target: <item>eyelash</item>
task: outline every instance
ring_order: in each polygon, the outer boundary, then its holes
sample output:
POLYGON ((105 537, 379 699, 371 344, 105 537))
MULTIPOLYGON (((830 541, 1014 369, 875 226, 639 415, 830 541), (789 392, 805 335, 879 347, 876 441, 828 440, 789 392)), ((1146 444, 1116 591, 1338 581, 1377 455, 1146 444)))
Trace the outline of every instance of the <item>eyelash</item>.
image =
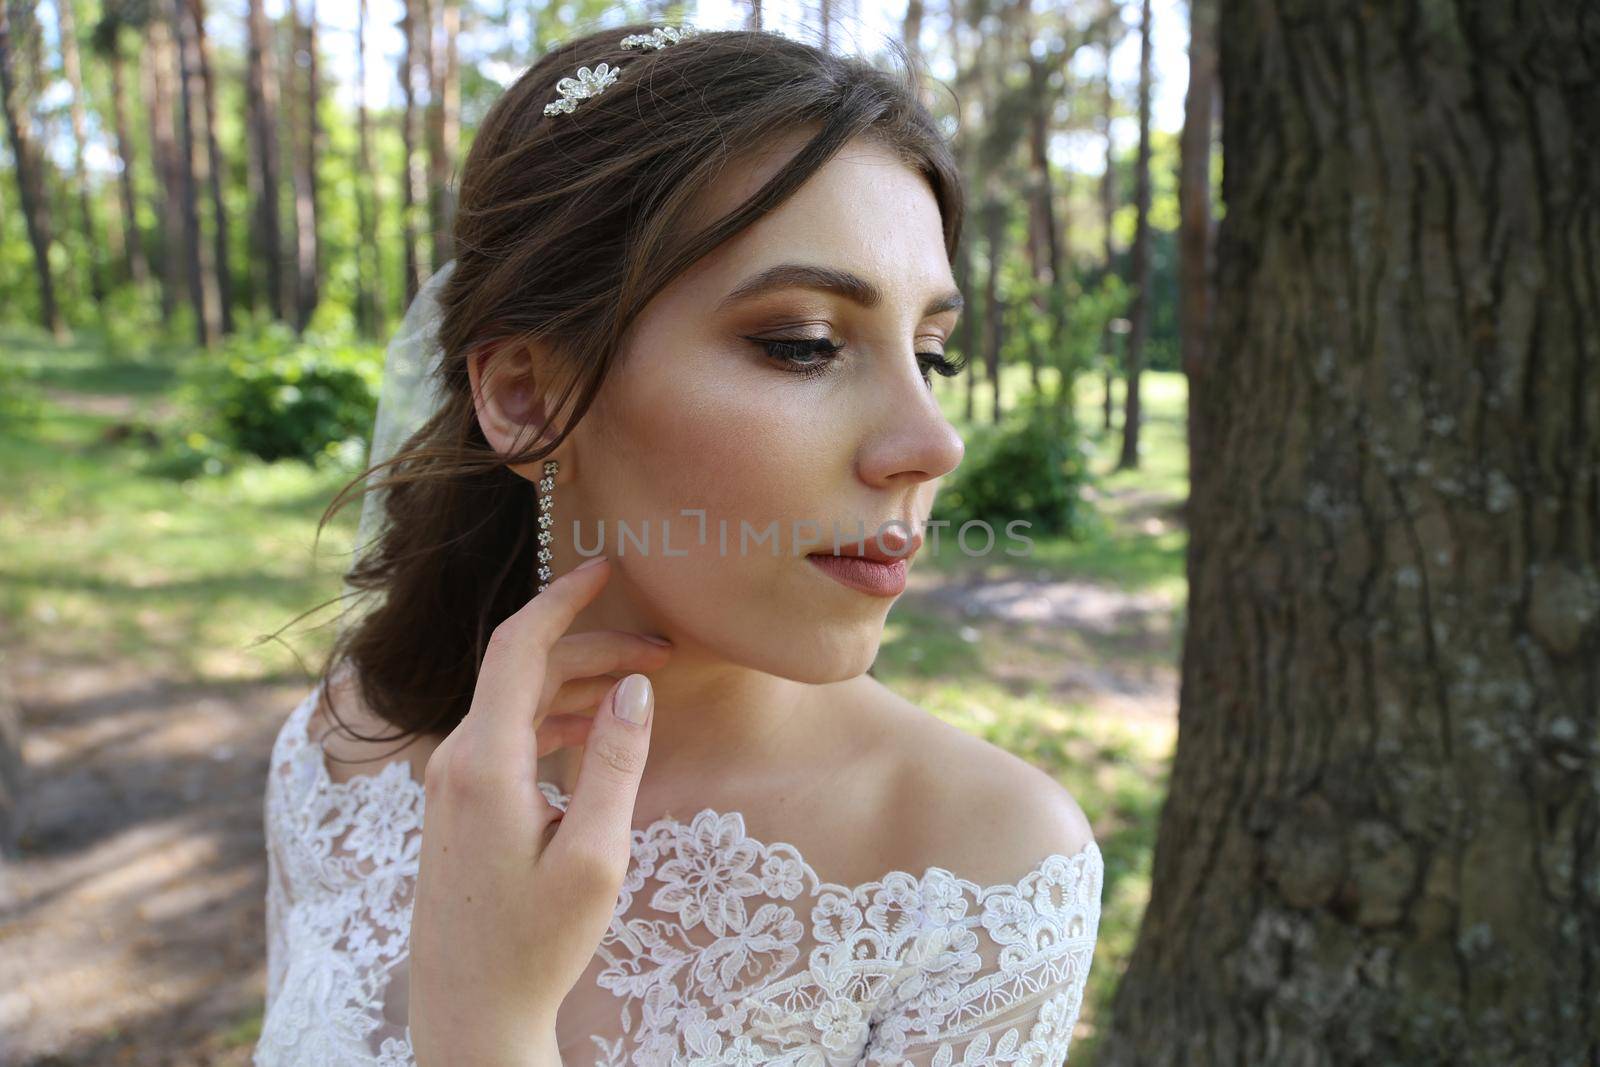
MULTIPOLYGON (((757 344, 766 350, 768 355, 786 365, 790 372, 800 375, 803 381, 825 374, 838 354, 845 346, 841 344, 834 344, 826 338, 792 338, 768 339, 750 338, 757 344), (814 362, 801 362, 800 357, 810 354, 826 357, 814 362)), ((924 381, 931 385, 928 369, 948 378, 959 373, 967 366, 965 354, 952 361, 942 353, 916 353, 923 370, 924 381)))

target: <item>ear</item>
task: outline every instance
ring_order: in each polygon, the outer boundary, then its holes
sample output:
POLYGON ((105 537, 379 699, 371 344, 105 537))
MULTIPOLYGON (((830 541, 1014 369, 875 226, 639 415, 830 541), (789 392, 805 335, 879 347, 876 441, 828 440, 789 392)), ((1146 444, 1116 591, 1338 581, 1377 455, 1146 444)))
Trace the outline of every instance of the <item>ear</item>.
MULTIPOLYGON (((489 445, 502 455, 510 455, 528 448, 554 435, 557 428, 546 414, 546 394, 549 383, 540 381, 532 348, 526 341, 508 340, 475 346, 468 355, 467 366, 478 422, 489 445)), ((531 481, 537 481, 542 474, 542 460, 528 463, 508 465, 510 470, 531 481)), ((563 460, 564 441, 548 458, 563 460)))

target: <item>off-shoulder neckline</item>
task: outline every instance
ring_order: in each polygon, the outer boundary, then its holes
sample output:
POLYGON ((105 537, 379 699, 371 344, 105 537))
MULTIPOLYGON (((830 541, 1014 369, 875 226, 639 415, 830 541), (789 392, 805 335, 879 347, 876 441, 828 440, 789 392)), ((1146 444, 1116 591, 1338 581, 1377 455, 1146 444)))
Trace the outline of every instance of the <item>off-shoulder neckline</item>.
MULTIPOLYGON (((896 879, 907 879, 921 886, 937 876, 981 894, 996 888, 1015 888, 1026 884, 1052 863, 1061 862, 1071 866, 1081 858, 1086 864, 1104 864, 1097 842, 1092 837, 1073 853, 1053 852, 1038 859, 1027 871, 1011 882, 977 883, 939 865, 927 865, 920 877, 911 871, 898 869, 885 872, 874 879, 851 885, 827 881, 819 877, 799 848, 785 841, 769 841, 748 835, 741 810, 726 811, 704 805, 687 820, 666 813, 631 833, 648 841, 663 830, 675 827, 688 828, 707 818, 719 822, 731 820, 739 841, 748 843, 763 855, 784 849, 793 855, 810 875, 816 891, 833 890, 855 895, 863 888, 883 886, 896 879)), ((424 785, 413 776, 408 761, 401 759, 389 761, 372 773, 353 775, 343 782, 332 779, 320 746, 310 737, 309 722, 317 697, 327 682, 323 678, 293 713, 295 730, 313 770, 313 785, 318 792, 339 795, 361 787, 361 780, 376 780, 386 775, 399 782, 421 807, 425 802, 424 785)), ((563 811, 572 797, 553 783, 539 779, 537 787, 560 798, 563 811)))

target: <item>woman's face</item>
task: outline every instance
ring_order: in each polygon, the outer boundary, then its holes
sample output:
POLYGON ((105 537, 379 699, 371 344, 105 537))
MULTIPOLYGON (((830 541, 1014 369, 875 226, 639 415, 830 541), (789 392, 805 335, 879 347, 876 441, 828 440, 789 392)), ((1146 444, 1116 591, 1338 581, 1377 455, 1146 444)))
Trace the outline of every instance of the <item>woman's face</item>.
MULTIPOLYGON (((925 180, 880 146, 856 140, 818 172, 786 203, 697 264, 646 306, 597 400, 555 456, 563 462, 555 502, 555 572, 581 563, 573 538, 592 554, 602 538, 617 570, 591 611, 607 625, 663 633, 679 646, 795 680, 820 683, 854 677, 872 665, 893 595, 850 587, 807 558, 812 551, 833 555, 836 536, 845 554, 860 540, 903 554, 897 534, 918 542, 939 482, 962 458, 964 443, 935 403, 926 357, 944 353, 957 323, 959 298, 947 261, 938 205, 925 180), (796 265, 854 279, 854 294, 797 283, 740 291, 779 265, 796 265), (752 339, 831 342, 842 347, 831 356, 813 346, 771 350, 752 339), (619 520, 632 532, 619 539, 619 520)), ((737 172, 737 178, 707 194, 706 212, 719 216, 753 193, 805 140, 799 135, 737 172)))

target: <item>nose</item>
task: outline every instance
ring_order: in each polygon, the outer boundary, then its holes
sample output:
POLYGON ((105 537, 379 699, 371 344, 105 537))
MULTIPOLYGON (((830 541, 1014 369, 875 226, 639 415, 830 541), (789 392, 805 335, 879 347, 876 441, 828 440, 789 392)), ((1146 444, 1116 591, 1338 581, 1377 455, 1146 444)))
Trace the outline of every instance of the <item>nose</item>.
POLYGON ((869 407, 871 426, 859 450, 857 464, 860 477, 870 485, 886 487, 929 481, 945 476, 957 467, 964 456, 964 442, 956 429, 944 415, 930 386, 923 380, 914 354, 908 353, 893 372, 874 376, 873 389, 882 392, 869 407))

